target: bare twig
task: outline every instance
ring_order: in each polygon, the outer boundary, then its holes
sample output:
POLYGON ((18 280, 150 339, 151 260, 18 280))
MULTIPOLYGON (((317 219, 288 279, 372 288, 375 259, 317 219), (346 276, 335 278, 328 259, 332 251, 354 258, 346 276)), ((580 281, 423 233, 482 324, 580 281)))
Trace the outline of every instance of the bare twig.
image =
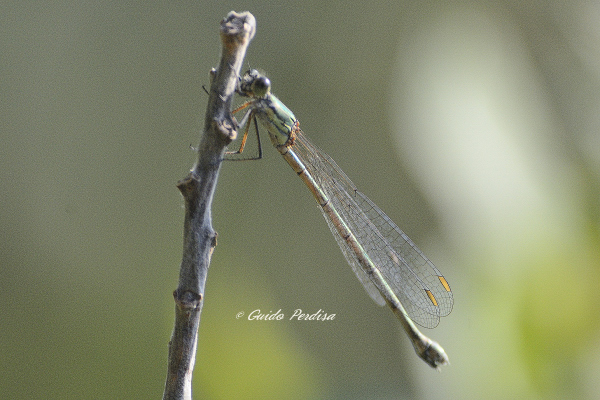
POLYGON ((221 23, 220 33, 223 47, 219 67, 210 74, 212 79, 206 115, 204 131, 198 150, 199 156, 198 161, 187 177, 178 182, 177 186, 183 195, 185 203, 185 213, 183 254, 178 288, 173 293, 176 305, 175 310, 175 323, 169 346, 168 370, 163 399, 192 400, 192 375, 195 358, 205 282, 212 252, 216 244, 217 233, 212 229, 211 216, 211 205, 219 171, 225 148, 236 136, 235 124, 230 111, 240 71, 247 47, 255 32, 255 18, 248 12, 238 14, 232 11, 221 23))

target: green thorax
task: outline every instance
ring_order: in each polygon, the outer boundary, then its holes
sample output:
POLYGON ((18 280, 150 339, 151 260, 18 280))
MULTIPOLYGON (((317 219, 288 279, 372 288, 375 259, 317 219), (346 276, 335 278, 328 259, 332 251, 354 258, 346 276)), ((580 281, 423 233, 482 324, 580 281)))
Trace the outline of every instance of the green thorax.
POLYGON ((256 116, 264 127, 268 130, 271 141, 275 147, 285 145, 297 123, 296 116, 276 97, 269 93, 264 97, 256 100, 256 116))

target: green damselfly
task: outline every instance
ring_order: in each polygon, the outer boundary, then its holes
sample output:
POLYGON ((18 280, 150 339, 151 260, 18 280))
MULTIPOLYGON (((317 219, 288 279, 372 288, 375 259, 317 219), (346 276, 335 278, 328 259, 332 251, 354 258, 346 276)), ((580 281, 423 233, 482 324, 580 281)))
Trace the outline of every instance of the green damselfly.
MULTIPOLYGON (((388 305, 401 322, 417 353, 427 364, 436 369, 449 362, 448 358, 441 346, 421 333, 412 321, 428 329, 437 326, 440 318, 449 314, 453 306, 453 296, 448 283, 441 273, 387 215, 362 193, 358 191, 352 182, 330 157, 310 142, 299 128, 299 123, 292 112, 278 99, 270 93, 271 81, 256 70, 249 70, 241 79, 238 90, 238 94, 251 99, 234 112, 249 108, 239 125, 245 128, 239 151, 230 153, 240 153, 244 147, 252 121, 258 133, 257 119, 268 132, 272 143, 312 192, 337 242, 356 275, 374 301, 380 305, 388 305)), ((259 137, 259 154, 261 154, 259 137)))

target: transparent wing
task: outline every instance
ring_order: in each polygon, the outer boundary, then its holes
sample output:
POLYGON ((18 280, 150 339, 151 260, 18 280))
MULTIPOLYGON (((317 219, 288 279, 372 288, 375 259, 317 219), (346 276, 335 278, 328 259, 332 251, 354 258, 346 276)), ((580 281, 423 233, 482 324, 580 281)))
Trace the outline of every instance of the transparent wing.
POLYGON ((322 207, 319 207, 326 221, 343 254, 355 273, 357 277, 370 296, 378 305, 382 306, 386 304, 384 299, 377 288, 372 282, 362 268, 359 263, 354 252, 349 247, 347 243, 339 234, 336 228, 328 215, 324 212, 322 207))
MULTIPOLYGON (((330 157, 311 143, 299 132, 293 148, 305 164, 309 172, 329 198, 333 206, 345 222, 405 308, 411 319, 422 327, 432 328, 438 325, 439 318, 449 314, 453 306, 453 295, 447 282, 441 273, 416 246, 408 237, 384 212, 362 193, 358 191, 352 182, 330 157)), ((339 234, 327 214, 322 212, 342 251, 358 278, 374 301, 381 305, 386 304, 381 295, 362 269, 353 251, 339 234)))

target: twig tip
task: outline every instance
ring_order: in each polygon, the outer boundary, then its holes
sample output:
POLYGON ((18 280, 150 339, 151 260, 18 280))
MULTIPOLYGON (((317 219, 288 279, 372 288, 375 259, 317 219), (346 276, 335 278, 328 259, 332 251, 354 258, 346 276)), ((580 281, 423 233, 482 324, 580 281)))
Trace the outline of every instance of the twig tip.
POLYGON ((224 41, 229 42, 245 43, 251 40, 254 36, 256 29, 256 22, 255 18, 251 13, 247 11, 240 13, 236 13, 235 11, 231 11, 221 22, 221 35, 224 41))

